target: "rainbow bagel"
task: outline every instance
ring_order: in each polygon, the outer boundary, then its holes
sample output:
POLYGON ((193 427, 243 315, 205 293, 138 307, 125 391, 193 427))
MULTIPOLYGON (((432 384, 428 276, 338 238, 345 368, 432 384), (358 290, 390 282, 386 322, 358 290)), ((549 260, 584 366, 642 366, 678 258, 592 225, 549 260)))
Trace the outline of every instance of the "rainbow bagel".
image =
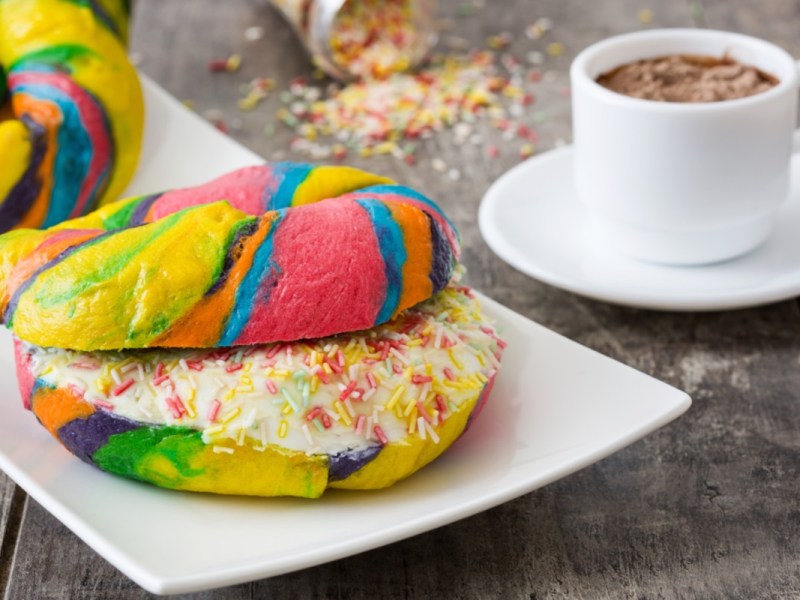
POLYGON ((386 487, 418 470, 441 454, 461 433, 482 407, 490 391, 504 346, 468 289, 451 286, 387 323, 365 332, 300 342, 217 350, 159 350, 87 353, 41 348, 16 342, 17 366, 22 398, 44 427, 75 455, 105 471, 169 488, 230 494, 319 497, 326 488, 371 489, 386 487))
POLYGON ((0 166, 0 233, 17 228, 49 227, 67 219, 86 214, 100 204, 117 199, 132 176, 138 160, 143 129, 143 99, 136 72, 127 58, 124 44, 127 36, 128 2, 124 0, 0 0, 0 166))
POLYGON ((45 231, 19 230, 0 237, 0 309, 3 321, 20 338, 35 345, 88 351, 159 347, 213 348, 315 338, 366 329, 385 322, 444 288, 451 278, 460 253, 457 231, 434 203, 420 194, 381 177, 346 167, 314 167, 302 164, 278 163, 243 169, 202 186, 117 202, 89 215, 45 231))

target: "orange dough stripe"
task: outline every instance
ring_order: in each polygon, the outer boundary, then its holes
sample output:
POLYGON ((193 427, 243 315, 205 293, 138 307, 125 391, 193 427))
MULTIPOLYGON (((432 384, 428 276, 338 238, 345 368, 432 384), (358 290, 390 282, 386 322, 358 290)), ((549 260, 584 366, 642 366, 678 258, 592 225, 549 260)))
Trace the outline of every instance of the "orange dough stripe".
POLYGON ((225 322, 220 316, 229 314, 234 305, 239 285, 252 265, 255 254, 269 233, 278 215, 271 211, 259 220, 257 230, 243 242, 238 256, 234 256, 234 262, 223 285, 213 293, 207 296, 156 340, 154 346, 177 347, 213 347, 221 337, 225 322))
POLYGON ((57 437, 57 431, 64 425, 76 419, 87 418, 95 412, 93 407, 66 388, 60 388, 52 389, 44 387, 40 387, 33 393, 32 410, 42 424, 53 436, 57 437))
MULTIPOLYGON (((430 276, 433 252, 430 231, 430 224, 428 218, 424 212, 411 205, 402 203, 386 203, 393 218, 403 232, 403 236, 406 241, 405 246, 407 258, 402 268, 402 292, 398 306, 403 307, 411 306, 431 296, 433 292, 433 287, 430 276)), ((395 312, 396 316, 402 309, 395 312)))

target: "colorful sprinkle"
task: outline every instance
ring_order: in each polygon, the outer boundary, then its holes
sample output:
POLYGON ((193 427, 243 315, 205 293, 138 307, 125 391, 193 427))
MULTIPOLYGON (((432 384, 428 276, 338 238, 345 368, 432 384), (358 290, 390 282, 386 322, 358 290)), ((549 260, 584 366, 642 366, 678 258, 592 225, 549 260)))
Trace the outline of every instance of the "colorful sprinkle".
POLYGON ((134 379, 129 379, 124 382, 120 384, 112 390, 112 396, 119 396, 135 384, 134 379))
POLYGON ((374 434, 383 446, 388 445, 389 441, 386 435, 383 430, 379 425, 374 425, 373 430, 374 434))

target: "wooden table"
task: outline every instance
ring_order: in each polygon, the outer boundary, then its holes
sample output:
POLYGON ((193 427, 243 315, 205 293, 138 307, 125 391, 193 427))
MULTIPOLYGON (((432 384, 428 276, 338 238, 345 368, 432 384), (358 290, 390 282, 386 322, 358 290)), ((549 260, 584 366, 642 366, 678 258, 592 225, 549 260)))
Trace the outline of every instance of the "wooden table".
MULTIPOLYGON (((611 597, 800 598, 800 340, 800 313, 796 299, 754 309, 702 314, 665 313, 623 308, 582 298, 527 278, 500 261, 483 243, 475 223, 479 199, 493 180, 518 161, 514 143, 506 141, 501 158, 487 161, 476 147, 454 145, 449 135, 426 142, 415 168, 390 157, 354 160, 353 164, 393 176, 441 201, 463 233, 469 283, 525 315, 577 341, 689 392, 695 404, 683 418, 624 450, 576 474, 477 516, 371 552, 292 574, 197 595, 203 598, 592 598, 611 597), (437 156, 461 174, 457 181, 441 175, 430 163, 437 156)), ((179 98, 193 100, 198 111, 221 110, 235 138, 266 157, 299 158, 286 150, 291 134, 281 127, 272 139, 263 134, 264 126, 274 119, 277 97, 260 110, 244 114, 237 112, 238 85, 257 75, 273 76, 281 86, 310 70, 297 40, 265 0, 139 0, 132 48, 141 58, 141 69, 179 98), (240 51, 245 61, 239 74, 211 75, 206 66, 209 59, 227 56, 240 51), (246 43, 242 32, 254 24, 265 28, 265 38, 246 43)), ((610 35, 653 26, 703 26, 740 31, 764 37, 800 56, 800 0, 705 0, 701 2, 620 0, 568 1, 485 0, 488 6, 471 17, 453 17, 457 34, 482 47, 487 36, 504 31, 515 33, 514 51, 542 49, 551 41, 564 44, 563 56, 545 56, 544 76, 533 108, 547 116, 539 128, 539 152, 570 139, 569 104, 563 94, 570 60, 584 46, 610 35), (529 41, 523 28, 540 17, 551 17, 555 28, 541 41, 529 41)), ((149 596, 101 558, 0 473, 0 587, 8 598, 140 598, 149 596)), ((443 0, 442 14, 454 16, 464 2, 443 0)))

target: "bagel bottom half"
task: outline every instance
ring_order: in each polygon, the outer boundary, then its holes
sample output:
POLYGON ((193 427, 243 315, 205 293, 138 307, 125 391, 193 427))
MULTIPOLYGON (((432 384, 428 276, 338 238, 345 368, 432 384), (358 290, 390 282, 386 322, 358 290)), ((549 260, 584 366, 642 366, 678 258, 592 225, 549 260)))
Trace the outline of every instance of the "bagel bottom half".
POLYGON ((17 370, 23 401, 44 427, 77 457, 111 473, 173 489, 243 495, 319 497, 327 488, 375 489, 389 486, 432 461, 457 439, 483 406, 493 384, 504 345, 468 288, 451 286, 386 324, 358 333, 287 343, 205 350, 135 350, 115 352, 84 352, 42 348, 16 340, 17 370))

